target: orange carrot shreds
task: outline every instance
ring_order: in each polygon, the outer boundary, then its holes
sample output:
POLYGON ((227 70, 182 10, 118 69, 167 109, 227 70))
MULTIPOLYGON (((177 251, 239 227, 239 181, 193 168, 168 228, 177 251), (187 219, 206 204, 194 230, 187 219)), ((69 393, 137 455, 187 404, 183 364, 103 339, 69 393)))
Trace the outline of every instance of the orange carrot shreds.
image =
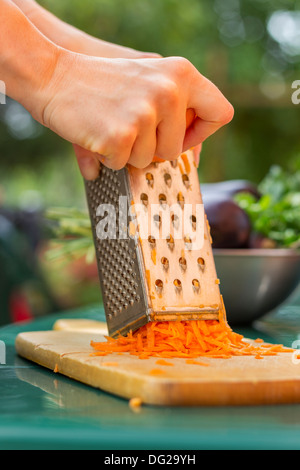
POLYGON ((262 343, 260 339, 254 341, 250 341, 246 339, 240 334, 234 332, 229 326, 225 319, 221 318, 220 321, 215 320, 169 321, 162 322, 154 321, 148 323, 134 332, 130 331, 127 336, 120 336, 117 338, 106 337, 106 342, 98 342, 92 341, 91 344, 94 350, 94 355, 105 355, 115 353, 128 353, 143 359, 154 357, 165 359, 177 358, 194 359, 201 357, 219 358, 226 359, 235 356, 252 356, 260 358, 269 355, 275 355, 285 352, 293 352, 293 349, 286 348, 282 345, 275 345, 262 343))
POLYGON ((137 342, 136 346, 138 351, 143 351, 143 347, 142 336, 143 335, 139 334, 137 336, 137 342))
POLYGON ((161 375, 165 373, 165 371, 160 369, 154 369, 150 370, 149 374, 152 375, 161 375))
POLYGON ((97 351, 99 352, 90 353, 90 356, 106 356, 110 353, 106 352, 101 352, 97 351))
POLYGON ((204 320, 200 321, 198 321, 198 326, 200 330, 205 336, 209 336, 211 334, 210 329, 209 329, 206 321, 204 320))
POLYGON ((205 366, 209 366, 209 364, 207 363, 200 362, 192 359, 188 359, 184 362, 186 362, 186 364, 195 365, 205 366))
POLYGON ((133 411, 137 411, 141 407, 142 403, 142 399, 137 397, 133 398, 132 397, 129 401, 129 406, 133 411))
POLYGON ((190 164, 187 156, 185 153, 181 155, 181 157, 183 161, 185 168, 186 173, 189 174, 190 172, 190 164))
POLYGON ((275 353, 282 352, 293 352, 294 350, 290 348, 286 348, 282 345, 280 344, 276 345, 270 345, 269 344, 268 351, 277 352, 275 353))
POLYGON ((156 363, 157 365, 170 366, 174 366, 174 364, 166 361, 163 359, 159 359, 161 360, 157 360, 156 363))
POLYGON ((56 373, 60 372, 59 371, 58 366, 58 364, 55 364, 55 367, 53 372, 56 373))

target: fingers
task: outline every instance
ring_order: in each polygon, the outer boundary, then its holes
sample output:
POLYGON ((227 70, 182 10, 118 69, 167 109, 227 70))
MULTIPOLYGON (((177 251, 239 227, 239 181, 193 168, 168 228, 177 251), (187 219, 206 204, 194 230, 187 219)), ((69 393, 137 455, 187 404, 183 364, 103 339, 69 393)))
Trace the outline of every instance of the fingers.
POLYGON ((102 163, 107 167, 114 170, 119 170, 123 168, 128 162, 132 153, 133 147, 137 137, 138 129, 133 125, 128 124, 123 126, 123 129, 119 128, 112 132, 112 128, 106 132, 106 137, 101 143, 101 144, 97 150, 102 163))
POLYGON ((155 153, 156 145, 156 126, 150 129, 149 128, 143 132, 139 134, 134 144, 128 163, 137 168, 145 168, 153 161, 155 153))
POLYGON ((87 180, 95 180, 99 176, 100 166, 99 155, 89 151, 75 144, 73 146, 77 160, 80 171, 83 177, 87 180))
POLYGON ((155 154, 159 159, 167 160, 171 161, 177 158, 182 152, 183 144, 186 130, 186 126, 185 113, 181 113, 181 116, 169 116, 162 121, 158 126, 156 135, 157 139, 157 144, 155 154))
MULTIPOLYGON (((194 147, 195 161, 199 165, 201 145, 205 140, 233 118, 233 108, 216 86, 200 74, 190 62, 181 58, 156 59, 148 57, 136 60, 120 61, 116 64, 108 62, 103 65, 107 68, 107 76, 103 86, 108 88, 108 92, 102 93, 100 102, 103 113, 98 114, 99 105, 93 107, 92 120, 88 117, 89 128, 84 139, 86 146, 82 143, 82 139, 76 142, 82 147, 74 146, 80 170, 86 179, 93 179, 98 176, 100 162, 114 170, 119 170, 129 163, 138 168, 146 168, 154 159, 163 160, 174 160, 184 151, 194 147), (116 65, 122 72, 122 77, 115 73, 116 65)), ((98 85, 92 81, 93 89, 98 85)))
POLYGON ((143 52, 139 53, 139 54, 138 58, 146 58, 150 59, 152 58, 156 59, 161 58, 163 57, 161 55, 157 53, 147 52, 143 52))
POLYGON ((202 143, 193 148, 193 151, 195 163, 197 168, 198 168, 200 161, 200 156, 202 148, 202 143))
POLYGON ((233 107, 216 86, 211 82, 197 72, 192 81, 191 86, 191 94, 189 100, 189 106, 194 109, 197 117, 187 130, 183 146, 184 147, 184 151, 205 141, 210 136, 223 126, 227 124, 233 119, 234 111, 233 107))
POLYGON ((183 144, 183 151, 186 151, 192 147, 196 146, 200 143, 202 143, 210 136, 215 133, 218 129, 225 124, 207 122, 199 118, 197 118, 187 131, 185 137, 183 144))

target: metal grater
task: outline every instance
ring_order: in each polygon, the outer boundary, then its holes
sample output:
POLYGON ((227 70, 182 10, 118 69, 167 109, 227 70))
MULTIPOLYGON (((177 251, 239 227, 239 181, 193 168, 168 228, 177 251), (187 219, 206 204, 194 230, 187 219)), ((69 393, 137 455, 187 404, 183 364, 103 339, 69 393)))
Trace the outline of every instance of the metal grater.
POLYGON ((85 182, 87 198, 95 245, 101 290, 109 334, 113 337, 138 328, 150 321, 218 319, 222 311, 222 300, 214 262, 209 228, 203 207, 197 169, 195 165, 193 151, 182 154, 175 162, 153 163, 145 169, 138 169, 128 165, 118 172, 102 166, 99 177, 95 180, 85 182), (185 207, 189 207, 184 220, 180 217, 185 207), (200 235, 203 245, 197 242, 196 234, 200 235), (168 217, 164 216, 166 209, 168 217))

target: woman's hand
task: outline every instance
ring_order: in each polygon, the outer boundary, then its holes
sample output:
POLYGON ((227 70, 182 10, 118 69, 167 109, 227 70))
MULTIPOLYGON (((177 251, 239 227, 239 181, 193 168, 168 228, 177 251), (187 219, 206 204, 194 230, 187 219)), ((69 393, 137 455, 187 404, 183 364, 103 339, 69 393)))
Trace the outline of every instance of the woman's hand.
MULTIPOLYGON (((32 0, 12 0, 36 28, 56 46, 53 57, 59 56, 51 82, 44 93, 44 102, 42 108, 38 105, 40 99, 34 99, 34 91, 30 101, 35 100, 34 104, 29 103, 31 112, 44 124, 66 139, 73 143, 79 166, 83 175, 88 179, 92 179, 98 175, 100 161, 113 168, 119 168, 128 162, 136 166, 146 166, 155 155, 163 159, 174 159, 182 151, 194 145, 195 160, 198 165, 202 141, 231 119, 233 111, 231 106, 215 86, 201 75, 187 60, 180 58, 172 58, 159 60, 149 63, 149 59, 160 59, 160 55, 139 51, 110 43, 91 36, 64 22, 32 0), (191 127, 185 132, 185 111, 192 106, 198 117, 191 127)), ((42 42, 36 37, 35 44, 42 42)), ((37 31, 32 35, 37 36, 37 31)))
POLYGON ((44 90, 44 105, 40 112, 38 120, 65 139, 75 144, 78 160, 83 176, 88 179, 96 179, 99 169, 99 161, 108 167, 114 169, 120 169, 128 163, 140 168, 145 167, 153 160, 154 156, 167 160, 173 160, 182 152, 201 143, 218 129, 232 119, 233 108, 218 89, 208 80, 200 74, 190 62, 183 58, 135 59, 109 59, 89 57, 62 50, 51 81, 44 90), (193 109, 197 117, 186 133, 186 112, 189 108, 193 109))

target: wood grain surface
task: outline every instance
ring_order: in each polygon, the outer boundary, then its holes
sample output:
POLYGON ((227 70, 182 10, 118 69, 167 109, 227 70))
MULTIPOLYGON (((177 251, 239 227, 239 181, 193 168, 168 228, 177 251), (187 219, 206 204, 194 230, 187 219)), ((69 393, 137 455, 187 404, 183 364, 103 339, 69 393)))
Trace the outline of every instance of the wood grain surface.
POLYGON ((145 404, 173 406, 194 406, 198 405, 217 406, 300 403, 300 365, 293 362, 293 353, 281 353, 276 356, 267 356, 260 360, 250 357, 238 356, 226 359, 200 358, 196 361, 207 365, 187 364, 185 359, 168 359, 165 365, 158 363, 159 358, 140 359, 127 353, 104 356, 92 356, 93 349, 90 345, 91 340, 104 342, 104 337, 96 333, 59 330, 55 331, 27 332, 19 334, 16 340, 16 350, 19 355, 42 366, 88 385, 127 399, 138 398, 145 404))

